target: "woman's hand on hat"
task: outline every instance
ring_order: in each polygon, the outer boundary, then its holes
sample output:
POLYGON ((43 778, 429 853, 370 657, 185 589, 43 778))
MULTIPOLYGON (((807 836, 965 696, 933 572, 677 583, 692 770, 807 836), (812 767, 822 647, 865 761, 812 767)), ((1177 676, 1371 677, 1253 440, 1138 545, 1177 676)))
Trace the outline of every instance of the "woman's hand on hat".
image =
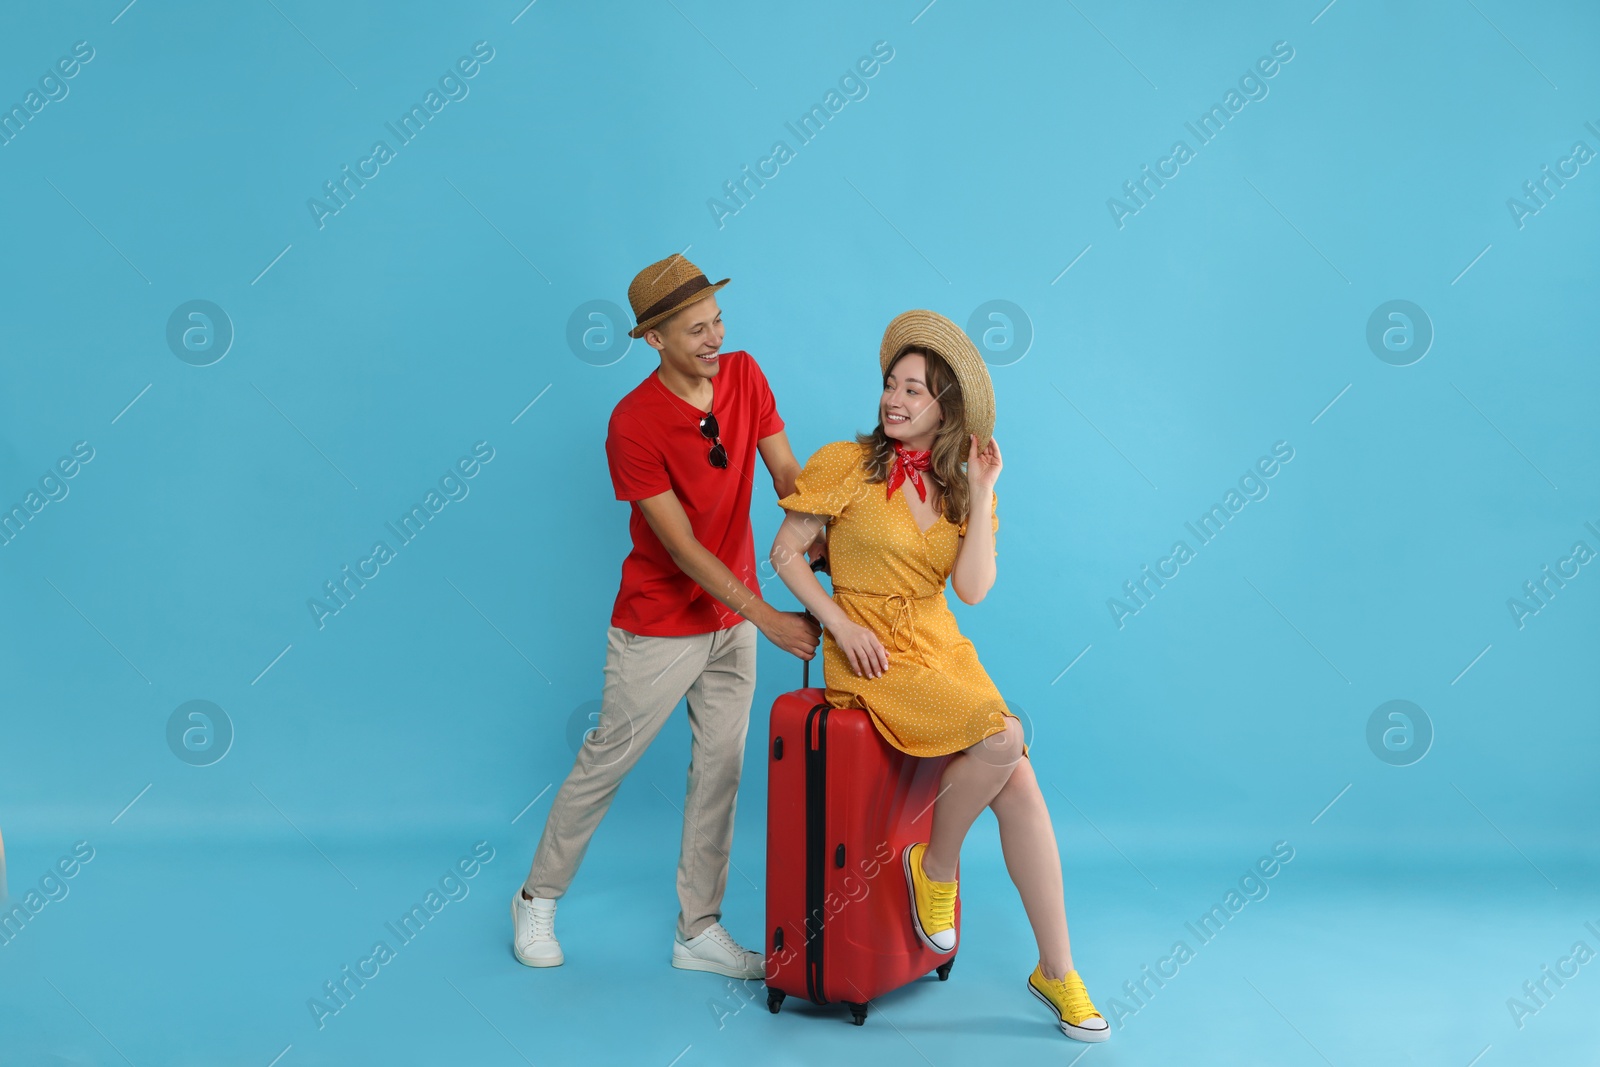
POLYGON ((887 652, 878 637, 870 628, 848 621, 830 628, 835 643, 845 654, 857 676, 875 678, 880 676, 888 669, 889 663, 887 652))
POLYGON ((995 438, 991 436, 984 449, 980 451, 977 445, 977 438, 975 434, 969 434, 969 454, 967 471, 970 489, 975 491, 981 489, 993 490, 1003 466, 1000 450, 995 438))

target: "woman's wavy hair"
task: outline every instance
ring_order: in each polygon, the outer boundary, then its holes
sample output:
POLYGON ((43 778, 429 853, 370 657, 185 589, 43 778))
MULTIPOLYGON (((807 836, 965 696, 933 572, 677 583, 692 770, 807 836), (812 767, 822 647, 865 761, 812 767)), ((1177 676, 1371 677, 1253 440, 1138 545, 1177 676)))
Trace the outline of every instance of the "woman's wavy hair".
MULTIPOLYGON (((897 355, 884 375, 885 387, 888 375, 903 356, 914 353, 924 355, 927 371, 927 386, 940 405, 943 421, 932 446, 930 474, 944 517, 957 526, 968 517, 969 497, 965 466, 970 450, 963 399, 958 379, 944 359, 931 349, 909 346, 897 355)), ((856 434, 856 441, 867 450, 863 460, 868 482, 881 484, 886 481, 894 456, 894 441, 884 433, 880 408, 879 421, 872 432, 856 434)))

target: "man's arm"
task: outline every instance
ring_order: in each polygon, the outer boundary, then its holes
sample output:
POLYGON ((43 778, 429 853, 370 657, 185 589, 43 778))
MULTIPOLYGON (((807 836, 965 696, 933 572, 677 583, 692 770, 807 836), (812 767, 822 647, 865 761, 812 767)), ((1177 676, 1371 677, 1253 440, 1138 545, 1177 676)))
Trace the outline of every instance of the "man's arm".
POLYGON ((785 432, 781 430, 758 441, 758 450, 772 477, 775 491, 780 498, 790 495, 795 491, 797 478, 802 468, 793 453, 785 432))
POLYGON ((637 501, 649 525, 677 566, 711 596, 734 612, 750 620, 774 644, 803 659, 812 659, 819 640, 820 630, 815 620, 798 613, 779 611, 754 594, 723 562, 697 540, 688 517, 674 492, 669 490, 657 495, 637 501))

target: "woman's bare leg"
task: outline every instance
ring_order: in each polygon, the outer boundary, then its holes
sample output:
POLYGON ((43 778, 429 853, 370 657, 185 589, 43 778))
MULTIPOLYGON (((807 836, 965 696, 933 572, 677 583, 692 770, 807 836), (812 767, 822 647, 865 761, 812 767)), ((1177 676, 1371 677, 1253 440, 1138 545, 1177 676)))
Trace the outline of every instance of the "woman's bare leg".
POLYGON ((990 804, 998 821, 1003 854, 1009 874, 1018 890, 1038 942, 1040 967, 1046 978, 1059 978, 1074 969, 1064 907, 1063 879, 1056 839, 1048 810, 1029 760, 1023 759, 990 804))
POLYGON ((1064 906, 1064 887, 1057 843, 1049 813, 1030 761, 1022 757, 1022 734, 1018 720, 1008 717, 1007 730, 956 754, 947 765, 933 812, 933 822, 922 864, 925 875, 936 881, 954 881, 961 846, 974 821, 986 806, 995 811, 1007 870, 1018 890, 1037 940, 1040 967, 1046 978, 1060 978, 1074 968, 1064 906))
POLYGON ((922 858, 922 869, 929 879, 944 882, 955 880, 961 845, 976 818, 1000 793, 1022 759, 1022 731, 1018 719, 1008 716, 1005 731, 993 735, 955 755, 946 766, 934 806, 929 841, 922 858))

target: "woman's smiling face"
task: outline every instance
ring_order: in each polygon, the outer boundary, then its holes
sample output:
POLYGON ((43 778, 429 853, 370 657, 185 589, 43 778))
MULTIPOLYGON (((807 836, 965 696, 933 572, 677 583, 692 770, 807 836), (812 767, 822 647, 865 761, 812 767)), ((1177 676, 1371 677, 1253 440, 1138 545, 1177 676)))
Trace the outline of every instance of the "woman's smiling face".
POLYGON ((911 351, 902 355, 892 364, 886 377, 880 403, 880 419, 885 435, 911 450, 930 449, 942 419, 941 405, 932 395, 927 385, 926 360, 920 352, 911 351))

